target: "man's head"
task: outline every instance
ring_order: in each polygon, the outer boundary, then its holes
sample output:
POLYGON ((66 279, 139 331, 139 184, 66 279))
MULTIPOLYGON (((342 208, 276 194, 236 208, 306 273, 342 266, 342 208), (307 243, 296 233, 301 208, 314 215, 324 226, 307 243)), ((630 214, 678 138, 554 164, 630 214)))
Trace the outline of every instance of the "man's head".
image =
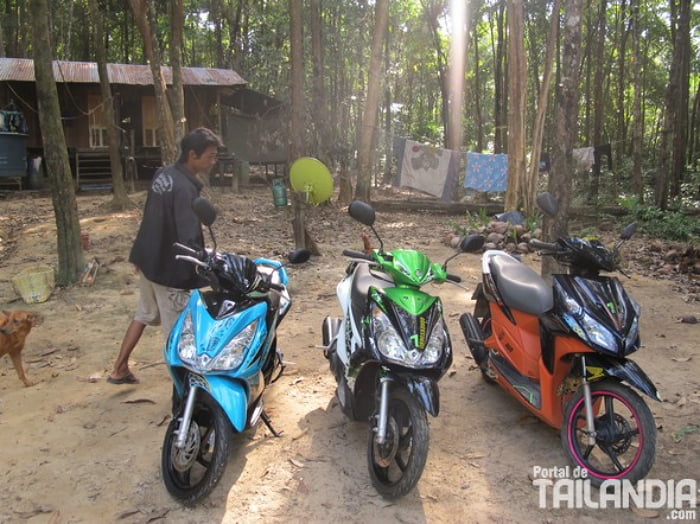
POLYGON ((200 127, 190 132, 182 139, 180 156, 178 162, 186 165, 189 171, 193 173, 203 173, 208 174, 217 161, 217 151, 219 147, 223 147, 221 140, 215 133, 205 127, 200 127))

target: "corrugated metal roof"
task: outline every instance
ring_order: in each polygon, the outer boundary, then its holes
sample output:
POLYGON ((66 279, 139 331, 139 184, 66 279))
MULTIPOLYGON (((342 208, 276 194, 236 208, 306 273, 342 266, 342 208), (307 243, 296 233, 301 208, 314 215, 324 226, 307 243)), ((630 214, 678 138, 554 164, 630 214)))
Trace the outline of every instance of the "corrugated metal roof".
MULTIPOLYGON (((234 70, 224 69, 182 67, 183 84, 188 85, 230 87, 248 83, 234 70)), ((92 62, 53 61, 53 68, 55 82, 72 83, 99 83, 99 78, 97 64, 92 62)), ((108 74, 111 84, 144 85, 153 85, 150 66, 146 65, 126 64, 108 64, 108 74)), ((0 81, 22 81, 35 82, 33 60, 18 58, 0 58, 0 81)), ((162 67, 166 83, 172 83, 172 71, 170 67, 162 67)))

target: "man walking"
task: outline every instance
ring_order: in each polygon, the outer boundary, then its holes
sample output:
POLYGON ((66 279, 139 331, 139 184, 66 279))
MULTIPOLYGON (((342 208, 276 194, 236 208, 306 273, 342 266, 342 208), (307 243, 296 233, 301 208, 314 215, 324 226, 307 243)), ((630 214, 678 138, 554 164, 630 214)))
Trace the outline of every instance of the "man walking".
POLYGON ((192 202, 200 193, 202 185, 197 179, 196 174, 208 174, 216 163, 218 148, 223 146, 220 138, 208 128, 196 128, 181 140, 180 156, 176 163, 159 170, 154 177, 148 194, 141 223, 128 260, 135 265, 139 274, 139 301, 135 315, 127 329, 111 374, 106 380, 113 384, 135 384, 140 381, 129 369, 128 360, 147 325, 160 325, 166 340, 179 314, 186 305, 190 290, 202 286, 192 264, 174 259, 177 252, 173 244, 177 242, 198 250, 203 248, 203 237, 200 223, 192 208, 192 202))

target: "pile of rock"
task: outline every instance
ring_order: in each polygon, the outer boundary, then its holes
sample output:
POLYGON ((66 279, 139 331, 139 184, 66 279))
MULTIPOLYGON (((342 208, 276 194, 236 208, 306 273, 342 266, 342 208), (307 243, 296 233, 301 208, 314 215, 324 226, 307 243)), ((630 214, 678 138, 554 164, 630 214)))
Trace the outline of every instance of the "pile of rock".
MULTIPOLYGON (((508 252, 526 254, 533 250, 529 246, 529 241, 534 238, 541 238, 541 229, 536 229, 529 232, 524 224, 515 224, 505 221, 493 220, 486 225, 478 228, 469 230, 467 234, 480 234, 485 237, 484 250, 493 249, 503 250, 508 252)), ((446 239, 446 243, 456 248, 462 236, 454 232, 449 234, 446 239)))

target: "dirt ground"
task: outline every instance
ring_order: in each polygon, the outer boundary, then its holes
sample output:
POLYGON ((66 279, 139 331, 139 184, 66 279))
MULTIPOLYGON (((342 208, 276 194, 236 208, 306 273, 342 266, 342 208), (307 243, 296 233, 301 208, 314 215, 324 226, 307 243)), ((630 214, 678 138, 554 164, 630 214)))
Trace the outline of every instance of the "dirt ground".
MULTIPOLYGON (((82 194, 77 198, 82 230, 90 235, 87 261, 96 258, 101 264, 94 285, 55 290, 48 302, 26 306, 14 291, 10 280, 24 268, 55 263, 56 230, 50 197, 28 193, 0 200, 0 309, 36 309, 45 320, 30 333, 23 355, 28 376, 38 384, 26 389, 18 379, 8 357, 0 359, 0 522, 62 523, 83 522, 142 523, 156 521, 184 523, 313 522, 625 522, 672 518, 669 508, 653 510, 539 509, 532 468, 567 465, 557 432, 538 421, 501 390, 484 383, 475 369, 458 326, 458 315, 473 307, 469 296, 479 280, 479 256, 463 255, 451 262, 450 271, 460 275, 469 291, 447 285, 428 288, 444 300, 455 355, 453 367, 440 383, 441 411, 437 418, 429 417, 431 443, 427 464, 416 489, 399 501, 387 502, 372 489, 366 465, 367 425, 346 420, 333 398, 335 385, 319 347, 321 319, 337 312, 335 286, 345 269, 342 248, 359 248, 362 227, 347 217, 344 206, 319 207, 309 214, 309 228, 322 253, 307 264, 290 269, 292 310, 281 326, 279 340, 288 365, 286 374, 265 393, 266 407, 282 437, 274 439, 263 425, 239 436, 224 476, 210 498, 194 509, 186 509, 168 495, 160 475, 161 444, 170 414, 170 384, 163 360, 160 330, 149 327, 132 357, 131 367, 142 383, 134 386, 114 386, 105 381, 138 298, 133 272, 126 259, 139 219, 146 192, 132 193, 135 209, 126 213, 105 212, 108 195, 82 194)), ((681 315, 700 315, 700 302, 690 300, 672 280, 653 280, 635 273, 623 283, 642 306, 642 349, 633 357, 656 383, 664 402, 648 400, 659 429, 656 462, 647 478, 667 480, 699 477, 700 467, 700 324, 679 323, 681 315)), ((290 210, 275 209, 269 187, 252 185, 239 195, 209 187, 205 192, 222 212, 214 227, 219 247, 255 256, 282 257, 293 245, 290 210)), ((388 248, 418 248, 440 263, 453 252, 442 240, 457 216, 379 212, 376 225, 388 248)))

